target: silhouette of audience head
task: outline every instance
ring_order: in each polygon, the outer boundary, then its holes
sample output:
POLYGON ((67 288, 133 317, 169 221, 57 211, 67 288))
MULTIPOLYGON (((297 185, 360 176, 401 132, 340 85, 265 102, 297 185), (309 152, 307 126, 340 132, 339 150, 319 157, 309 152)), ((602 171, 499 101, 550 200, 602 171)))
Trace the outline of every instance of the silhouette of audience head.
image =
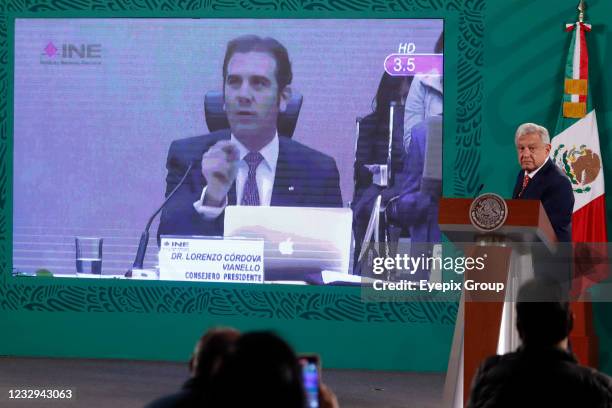
POLYGON ((240 332, 231 328, 214 328, 207 331, 196 344, 189 364, 190 371, 193 377, 204 383, 208 383, 214 374, 218 372, 223 362, 232 351, 235 343, 240 336, 240 332))
POLYGON ((573 327, 573 318, 566 295, 564 296, 560 287, 556 282, 544 279, 534 279, 524 284, 519 290, 516 307, 517 315, 517 328, 522 341, 525 346, 552 346, 557 345, 567 338, 573 327))
POLYGON ((189 363, 189 368, 191 376, 177 392, 160 397, 146 405, 147 408, 190 407, 201 406, 207 397, 210 391, 213 380, 223 365, 226 358, 232 353, 235 343, 240 336, 240 334, 237 330, 228 328, 214 328, 207 331, 199 340, 196 345, 189 363))
POLYGON ((290 346, 282 339, 273 333, 265 331, 247 333, 241 336, 236 343, 234 351, 224 362, 213 382, 206 406, 215 407, 225 407, 229 408, 251 406, 271 408, 303 408, 305 403, 305 396, 303 388, 301 370, 296 355, 290 346))

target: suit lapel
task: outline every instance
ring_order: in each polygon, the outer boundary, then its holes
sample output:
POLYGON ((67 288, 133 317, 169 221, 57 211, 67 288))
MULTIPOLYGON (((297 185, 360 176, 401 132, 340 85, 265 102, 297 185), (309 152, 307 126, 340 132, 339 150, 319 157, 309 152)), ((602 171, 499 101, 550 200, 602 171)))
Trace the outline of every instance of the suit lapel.
POLYGON ((546 163, 536 174, 530 181, 523 193, 522 198, 539 198, 538 195, 540 194, 533 194, 539 191, 542 184, 546 178, 546 174, 550 171, 552 165, 554 165, 549 158, 546 163))
POLYGON ((518 195, 522 186, 522 181, 524 176, 524 172, 522 169, 517 176, 517 182, 516 180, 515 185, 512 196, 513 199, 517 199, 519 198, 518 195))
POLYGON ((297 194, 300 188, 296 183, 300 171, 291 159, 293 158, 291 152, 290 141, 284 138, 279 136, 279 154, 275 172, 275 176, 271 200, 271 206, 293 206, 298 204, 297 194))

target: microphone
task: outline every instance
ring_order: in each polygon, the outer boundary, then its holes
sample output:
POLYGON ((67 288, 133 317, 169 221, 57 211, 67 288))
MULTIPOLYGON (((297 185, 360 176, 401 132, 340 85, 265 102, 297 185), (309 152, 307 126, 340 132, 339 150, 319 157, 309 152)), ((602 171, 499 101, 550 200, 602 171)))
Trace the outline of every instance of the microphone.
POLYGON ((476 191, 476 192, 473 197, 474 198, 475 198, 480 194, 484 187, 484 183, 480 184, 480 185, 476 191))
MULTIPOLYGON (((150 217, 142 234, 141 235, 139 244, 132 268, 125 273, 125 277, 132 277, 132 269, 142 269, 149 239, 149 230, 154 219, 165 206, 176 192, 184 183, 188 175, 194 164, 192 160, 188 165, 187 169, 181 179, 173 190, 168 195, 161 205, 150 217)), ((176 163, 176 161, 171 159, 171 165, 176 163)))

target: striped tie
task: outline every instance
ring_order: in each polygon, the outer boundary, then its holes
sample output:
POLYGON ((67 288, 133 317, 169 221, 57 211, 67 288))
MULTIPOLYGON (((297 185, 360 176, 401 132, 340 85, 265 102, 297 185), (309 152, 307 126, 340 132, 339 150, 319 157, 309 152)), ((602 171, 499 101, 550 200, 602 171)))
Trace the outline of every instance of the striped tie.
POLYGON ((241 205, 248 206, 260 206, 260 201, 256 178, 256 170, 258 166, 263 160, 263 156, 258 152, 249 152, 243 159, 247 164, 249 168, 248 177, 244 186, 241 202, 241 205))
POLYGON ((526 188, 530 181, 530 177, 527 175, 525 175, 523 180, 522 187, 518 195, 518 197, 521 197, 526 188))

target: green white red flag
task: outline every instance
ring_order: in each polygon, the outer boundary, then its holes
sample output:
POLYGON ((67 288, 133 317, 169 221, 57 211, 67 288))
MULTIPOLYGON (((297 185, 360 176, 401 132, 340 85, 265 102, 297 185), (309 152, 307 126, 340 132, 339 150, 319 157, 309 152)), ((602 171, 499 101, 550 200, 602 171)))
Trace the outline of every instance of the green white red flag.
MULTIPOLYGON (((588 75, 589 63, 586 40, 586 34, 592 27, 588 24, 579 22, 566 25, 566 31, 571 32, 572 37, 565 69, 564 93, 559 116, 552 141, 551 157, 570 179, 574 193, 575 201, 572 219, 572 242, 585 243, 607 242, 604 181, 603 168, 595 108, 593 108, 588 75)), ((575 271, 574 292, 582 293, 587 287, 606 277, 607 267, 593 267, 592 263, 590 268, 575 271)))

